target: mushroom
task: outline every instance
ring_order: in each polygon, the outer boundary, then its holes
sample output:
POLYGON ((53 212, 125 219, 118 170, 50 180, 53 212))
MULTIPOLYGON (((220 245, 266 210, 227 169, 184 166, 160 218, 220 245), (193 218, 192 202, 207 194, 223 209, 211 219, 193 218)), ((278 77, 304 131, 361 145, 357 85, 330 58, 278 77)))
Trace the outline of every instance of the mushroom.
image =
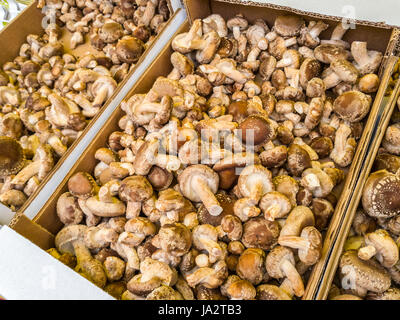
POLYGON ((122 200, 127 202, 126 212, 127 218, 131 218, 136 217, 139 215, 141 208, 141 203, 147 200, 152 196, 153 192, 152 186, 146 178, 142 176, 131 176, 124 179, 121 183, 119 190, 119 196, 122 200))
POLYGON ((91 256, 90 252, 84 243, 84 237, 87 227, 82 225, 71 225, 63 228, 57 235, 55 239, 55 244, 59 252, 72 254, 77 257, 78 267, 93 283, 100 287, 105 287, 107 279, 102 264, 91 256))
POLYGON ((226 291, 227 291, 227 296, 232 300, 254 300, 254 299, 256 295, 256 290, 250 282, 245 280, 238 280, 229 285, 229 286, 226 291))
POLYGON ((334 110, 339 116, 342 119, 353 123, 361 121, 368 113, 370 109, 371 101, 372 101, 371 97, 361 92, 357 91, 347 91, 335 99, 333 106, 334 110))
POLYGON ((294 15, 281 15, 283 16, 278 16, 275 20, 274 26, 274 30, 280 35, 283 37, 294 37, 299 35, 301 30, 304 26, 304 21, 300 16, 294 15))
POLYGON ((212 30, 216 31, 221 38, 225 37, 228 35, 228 31, 226 23, 224 19, 221 15, 217 14, 212 14, 202 20, 202 26, 204 35, 205 34, 212 30))
POLYGON ((322 21, 314 22, 316 21, 311 21, 306 29, 304 26, 300 31, 300 36, 298 41, 300 45, 302 45, 306 46, 310 48, 314 48, 319 45, 320 42, 319 35, 329 27, 327 24, 322 21))
POLYGON ((373 73, 377 70, 381 63, 383 56, 381 52, 375 51, 369 51, 367 48, 367 42, 353 41, 351 47, 351 52, 354 59, 356 68, 357 68, 362 76, 369 73, 373 73))
POLYGON ((309 226, 304 228, 301 232, 300 236, 279 236, 278 243, 282 246, 291 247, 289 248, 298 249, 299 260, 308 265, 313 265, 318 262, 321 256, 322 244, 322 237, 319 231, 314 227, 309 226))
POLYGON ((256 289, 257 293, 257 299, 260 300, 292 300, 291 298, 285 291, 274 285, 262 284, 263 285, 259 285, 256 289))
POLYGON ((365 246, 358 250, 358 257, 363 260, 369 260, 375 255, 377 259, 384 267, 389 268, 393 267, 399 260, 399 251, 398 247, 396 243, 390 236, 386 230, 380 229, 370 233, 369 233, 364 236, 365 246))
POLYGON ((330 89, 338 85, 341 81, 351 84, 355 84, 357 80, 358 76, 358 71, 353 64, 346 60, 334 60, 331 64, 329 69, 324 71, 325 76, 323 80, 326 87, 326 89, 330 89))
POLYGON ((323 63, 328 64, 329 64, 336 60, 347 60, 349 57, 349 52, 342 47, 331 44, 321 44, 321 45, 316 48, 315 47, 314 54, 316 59, 323 63))
POLYGON ((283 227, 280 233, 280 237, 287 236, 299 236, 304 228, 314 226, 315 220, 313 213, 308 207, 300 206, 295 206, 287 218, 283 227))
POLYGON ((244 168, 239 177, 238 184, 239 189, 242 195, 251 199, 258 203, 263 195, 268 192, 273 191, 272 175, 269 170, 260 165, 252 165, 244 168))
POLYGON ((219 181, 218 175, 210 168, 204 165, 193 165, 186 168, 178 177, 179 186, 184 196, 193 201, 203 203, 211 215, 216 216, 220 215, 223 210, 215 196, 218 189, 219 181))
POLYGON ((342 285, 349 289, 355 290, 362 296, 366 294, 369 291, 377 293, 382 293, 389 289, 391 282, 390 276, 382 266, 372 260, 364 261, 358 258, 356 251, 350 251, 352 250, 346 252, 341 256, 339 266, 340 270, 340 274, 343 278, 342 285))
POLYGON ((384 169, 373 173, 369 176, 364 188, 362 196, 362 203, 364 209, 368 215, 374 218, 383 218, 385 219, 394 217, 400 214, 400 204, 398 195, 400 191, 400 180, 397 175, 390 173, 384 169))
POLYGON ((348 42, 342 40, 343 37, 349 28, 349 26, 342 22, 337 24, 337 25, 333 31, 330 40, 322 40, 321 43, 324 44, 331 44, 339 47, 348 48, 349 46, 348 42))
POLYGON ((115 51, 118 58, 121 62, 126 63, 132 64, 137 62, 144 51, 145 50, 143 42, 137 38, 129 36, 126 36, 119 40, 116 46, 115 51))
POLYGON ((244 251, 240 256, 236 268, 236 272, 241 278, 250 282, 251 284, 256 285, 260 283, 264 280, 266 271, 265 268, 265 253, 262 249, 250 248, 244 251))
POLYGON ((248 248, 259 248, 265 250, 269 250, 275 246, 277 242, 279 235, 279 224, 275 221, 270 221, 263 219, 265 218, 257 217, 249 220, 243 226, 243 235, 241 240, 244 245, 248 248))
POLYGON ((237 15, 234 17, 227 21, 227 26, 229 30, 231 30, 235 39, 238 40, 241 33, 241 31, 245 30, 248 26, 248 21, 241 15, 237 15))
POLYGON ((8 176, 15 174, 20 171, 23 167, 25 163, 25 157, 24 152, 19 142, 12 138, 1 136, 0 139, 0 177, 8 176))
POLYGON ((266 219, 272 221, 276 219, 283 218, 288 215, 292 208, 292 205, 289 199, 283 194, 279 192, 273 191, 265 194, 262 198, 259 204, 260 209, 262 210, 266 219))
POLYGON ((190 287, 194 288, 196 286, 200 284, 207 288, 212 289, 219 287, 225 280, 228 275, 228 270, 225 261, 221 260, 217 262, 211 267, 206 267, 196 268, 185 276, 186 280, 190 287))
POLYGON ((303 281, 297 270, 296 270, 294 257, 293 252, 289 249, 281 246, 277 246, 271 250, 267 256, 266 261, 266 267, 268 274, 272 277, 277 279, 286 278, 288 279, 295 295, 299 297, 303 296, 304 292, 304 286, 303 281))

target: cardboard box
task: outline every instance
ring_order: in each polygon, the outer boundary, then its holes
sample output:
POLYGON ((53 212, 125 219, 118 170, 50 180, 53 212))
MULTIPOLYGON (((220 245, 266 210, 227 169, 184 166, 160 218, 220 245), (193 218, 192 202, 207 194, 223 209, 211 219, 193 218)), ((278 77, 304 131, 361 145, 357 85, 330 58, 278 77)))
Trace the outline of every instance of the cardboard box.
MULTIPOLYGON (((399 79, 391 95, 384 98, 379 113, 378 120, 375 124, 373 130, 375 133, 373 138, 370 143, 364 159, 361 159, 363 166, 362 174, 358 177, 357 182, 353 190, 353 197, 347 208, 346 213, 342 220, 341 227, 337 231, 336 239, 334 240, 330 249, 330 257, 324 265, 325 271, 321 276, 319 289, 315 292, 315 299, 323 300, 327 298, 329 293, 330 288, 336 274, 340 258, 342 254, 345 243, 349 234, 357 210, 361 205, 361 199, 365 183, 369 176, 376 157, 387 128, 389 125, 390 119, 394 111, 397 106, 397 102, 400 95, 400 82, 399 79)), ((332 236, 334 231, 332 227, 328 232, 328 236, 332 236)), ((393 64, 397 62, 397 57, 393 59, 393 64)))
MULTIPOLYGON (((349 171, 350 173, 344 184, 347 191, 353 186, 352 173, 363 169, 360 161, 365 155, 366 149, 362 147, 367 144, 373 137, 368 129, 374 127, 379 115, 383 94, 389 81, 390 70, 384 71, 384 65, 389 64, 391 60, 390 58, 397 44, 399 32, 393 27, 378 23, 372 23, 364 21, 357 21, 357 30, 351 30, 345 35, 345 40, 351 41, 355 40, 368 41, 370 49, 379 50, 385 53, 385 59, 381 71, 382 81, 380 90, 371 109, 369 117, 352 166, 349 171)), ((307 21, 318 19, 325 21, 331 27, 320 36, 325 39, 341 19, 340 17, 331 17, 268 4, 254 3, 240 3, 236 1, 221 1, 213 0, 209 1, 185 0, 189 21, 198 18, 203 18, 212 13, 219 13, 225 18, 229 18, 240 12, 252 22, 257 18, 263 18, 271 26, 278 15, 289 13, 299 14, 307 21)), ((62 226, 56 214, 56 202, 60 195, 67 191, 67 182, 72 175, 80 171, 92 172, 97 162, 92 155, 98 148, 106 145, 108 137, 113 131, 118 130, 118 120, 124 113, 118 108, 112 114, 99 133, 88 146, 39 212, 33 219, 34 223, 44 228, 52 234, 56 234, 62 226)), ((144 93, 148 91, 157 77, 167 75, 171 69, 170 58, 172 51, 168 43, 128 94, 125 99, 136 93, 144 93)), ((325 271, 322 267, 315 268, 306 289, 305 299, 315 299, 315 293, 320 285, 319 280, 325 271)), ((340 229, 340 222, 345 213, 342 205, 351 200, 350 192, 343 192, 333 218, 334 221, 338 221, 335 227, 340 229)), ((332 239, 328 237, 325 242, 322 259, 323 263, 328 260, 332 239)), ((190 23, 186 22, 179 27, 178 33, 187 31, 190 23)), ((13 220, 13 227, 18 226, 23 216, 20 215, 13 220)), ((29 235, 29 228, 23 230, 23 235, 29 235)))
MULTIPOLYGON (((42 182, 38 189, 30 196, 24 205, 19 211, 24 212, 31 217, 35 216, 38 210, 48 198, 48 194, 58 185, 62 178, 91 140, 108 117, 103 115, 108 115, 117 107, 136 80, 143 72, 164 45, 170 34, 175 32, 177 25, 172 22, 180 10, 181 4, 179 0, 167 1, 171 12, 169 21, 160 33, 150 45, 133 68, 119 85, 113 94, 103 106, 101 110, 92 119, 78 139, 74 142, 63 156, 59 160, 52 170, 42 182), (92 129, 97 126, 96 130, 92 129)), ((32 34, 41 34, 44 32, 42 27, 43 15, 40 9, 37 8, 37 2, 34 3, 28 7, 5 28, 0 33, 0 43, 7 43, 0 51, 0 65, 13 60, 19 53, 20 46, 26 42, 27 35, 32 34)), ((78 57, 89 52, 98 55, 98 51, 96 51, 88 44, 84 44, 73 50, 68 51, 78 57)), ((61 39, 68 50, 68 41, 64 41, 71 35, 65 28, 61 39)), ((6 217, 7 211, 0 208, 0 216, 3 212, 6 217)))

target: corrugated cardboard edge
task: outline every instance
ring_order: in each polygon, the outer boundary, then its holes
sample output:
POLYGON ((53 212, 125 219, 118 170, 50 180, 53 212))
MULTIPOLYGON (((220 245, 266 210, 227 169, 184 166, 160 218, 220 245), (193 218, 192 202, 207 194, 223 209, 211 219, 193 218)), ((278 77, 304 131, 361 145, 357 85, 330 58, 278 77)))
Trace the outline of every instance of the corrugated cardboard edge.
MULTIPOLYGON (((141 57, 134 67, 129 73, 127 77, 119 84, 117 89, 97 114, 91 119, 89 123, 86 127, 83 132, 73 143, 67 150, 66 152, 59 160, 32 195, 28 199, 24 204, 17 212, 24 212, 30 205, 34 200, 42 191, 44 187, 60 169, 64 162, 68 161, 71 154, 80 143, 93 126, 98 120, 101 116, 110 106, 111 102, 113 102, 117 96, 123 89, 127 84, 129 80, 135 73, 141 64, 146 58, 148 54, 153 48, 172 22, 174 18, 178 13, 182 9, 177 9, 171 16, 169 20, 163 28, 162 30, 152 42, 141 57)), ((121 101, 117 102, 120 103, 121 101)))
POLYGON ((17 213, 11 221, 9 227, 41 248, 46 250, 54 246, 54 235, 52 234, 42 227, 29 219, 21 213, 17 213))
MULTIPOLYGON (((249 1, 244 2, 239 0, 213 0, 215 1, 228 3, 240 5, 249 6, 264 7, 279 10, 283 10, 291 12, 295 14, 304 15, 318 19, 328 19, 338 21, 340 21, 345 17, 329 15, 305 11, 287 6, 278 5, 270 3, 264 3, 249 1)), ((390 29, 396 26, 389 25, 383 22, 373 22, 365 20, 354 20, 355 24, 370 26, 380 27, 390 29)), ((191 22, 193 20, 188 20, 191 22)))

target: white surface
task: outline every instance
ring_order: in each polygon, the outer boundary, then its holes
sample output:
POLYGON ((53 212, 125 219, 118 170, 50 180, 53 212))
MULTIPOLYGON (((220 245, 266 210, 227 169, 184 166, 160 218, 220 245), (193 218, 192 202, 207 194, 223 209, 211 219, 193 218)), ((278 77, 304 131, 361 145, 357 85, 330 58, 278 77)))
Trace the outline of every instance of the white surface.
POLYGON ((0 295, 9 300, 108 300, 113 300, 115 299, 68 267, 63 264, 41 249, 8 227, 5 226, 0 229, 0 295))
POLYGON ((279 5, 287 6, 302 10, 325 14, 329 15, 340 16, 354 19, 378 22, 386 22, 387 24, 400 26, 400 0, 300 0, 251 0, 255 2, 266 3, 271 3, 279 5))
POLYGON ((172 36, 183 23, 186 18, 186 14, 184 10, 180 10, 168 26, 163 32, 163 36, 159 40, 148 53, 146 57, 129 80, 109 106, 102 114, 67 159, 44 187, 37 196, 26 209, 24 213, 28 218, 33 219, 49 198, 49 197, 67 174, 76 161, 103 126, 110 116, 113 111, 118 107, 120 103, 138 79, 150 65, 172 36))

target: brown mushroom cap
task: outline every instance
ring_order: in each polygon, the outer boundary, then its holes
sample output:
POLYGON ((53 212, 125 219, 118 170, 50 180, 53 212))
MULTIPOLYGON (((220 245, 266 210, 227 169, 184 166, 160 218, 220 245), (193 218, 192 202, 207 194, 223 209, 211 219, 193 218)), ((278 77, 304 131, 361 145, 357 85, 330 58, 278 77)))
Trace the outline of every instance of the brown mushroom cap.
POLYGON ((364 300, 359 297, 353 295, 345 294, 344 295, 340 295, 333 298, 330 300, 364 300))
POLYGON ((123 39, 119 40, 116 46, 116 53, 118 57, 122 62, 132 64, 130 63, 135 63, 137 62, 144 51, 144 46, 142 41, 134 37, 124 37, 123 39))
POLYGON ((0 177, 15 174, 23 168, 25 160, 25 157, 23 149, 18 141, 14 139, 4 136, 0 136, 0 177))
POLYGON ((159 240, 160 238, 161 249, 175 256, 182 256, 188 252, 192 244, 191 232, 185 225, 178 223, 174 224, 168 224, 161 227, 158 234, 159 240))
POLYGON ((400 157, 393 155, 389 153, 382 153, 378 155, 377 156, 374 163, 374 171, 385 170, 386 170, 392 173, 396 173, 400 168, 400 157))
POLYGON ((253 248, 249 248, 244 251, 240 256, 236 268, 236 272, 241 278, 246 280, 255 285, 259 284, 263 281, 265 274, 265 268, 264 264, 265 260, 265 254, 263 250, 253 248))
POLYGON ((299 16, 293 15, 283 15, 277 17, 274 24, 275 31, 279 34, 284 37, 289 37, 298 36, 301 30, 305 23, 303 19, 299 16))
POLYGON ((306 58, 301 65, 300 70, 300 83, 304 89, 307 85, 308 81, 316 77, 318 77, 321 71, 321 64, 318 60, 311 58, 306 58))
POLYGON ((99 32, 100 37, 104 42, 108 43, 112 43, 118 40, 123 34, 123 30, 122 26, 118 23, 112 20, 108 20, 110 21, 105 22, 99 32))
POLYGON ((240 123, 239 128, 241 136, 243 143, 251 143, 254 138, 254 145, 259 145, 265 143, 269 141, 274 137, 275 133, 275 129, 274 129, 270 120, 258 115, 252 115, 247 117, 244 121, 240 123))
POLYGON ((173 174, 167 170, 159 167, 157 166, 153 166, 150 170, 148 176, 147 174, 147 178, 155 190, 163 190, 168 188, 171 184, 173 180, 173 174))
POLYGON ((154 278, 150 279, 147 281, 141 281, 142 275, 143 274, 137 274, 128 282, 127 287, 128 290, 133 293, 140 296, 145 296, 157 288, 161 285, 161 280, 158 278, 154 278))
POLYGON ((288 170, 292 175, 297 176, 301 176, 302 172, 307 169, 312 167, 311 166, 311 160, 310 156, 306 150, 299 145, 295 144, 291 144, 288 150, 287 165, 288 170))
POLYGON ((358 122, 362 120, 368 113, 370 109, 371 101, 372 101, 371 97, 361 92, 357 91, 347 91, 341 95, 334 101, 333 108, 335 112, 339 115, 341 119, 352 122, 358 122))
POLYGON ((351 281, 354 281, 355 285, 364 289, 372 292, 381 293, 385 291, 390 287, 391 283, 391 279, 387 271, 383 268, 377 263, 372 260, 364 261, 358 258, 356 251, 351 250, 344 253, 341 258, 339 266, 341 274, 344 275, 348 274, 352 278, 351 281))
POLYGON ((380 170, 382 171, 375 172, 370 175, 364 187, 362 198, 363 209, 372 217, 377 218, 390 218, 400 214, 400 178, 394 174, 390 173, 385 170, 380 170))
POLYGON ((382 293, 375 293, 371 292, 367 294, 366 299, 367 300, 400 300, 400 289, 398 288, 389 288, 388 290, 382 293))
POLYGON ((366 74, 366 75, 362 77, 359 81, 358 86, 360 90, 361 91, 368 94, 369 93, 373 93, 377 91, 379 87, 380 83, 380 79, 379 79, 378 75, 374 74, 366 74))
POLYGON ((173 52, 170 59, 172 64, 179 72, 182 77, 185 77, 190 74, 193 73, 194 66, 193 61, 188 58, 184 55, 178 52, 173 52))
POLYGON ((120 198, 124 201, 141 202, 148 200, 153 194, 153 189, 150 183, 145 177, 141 176, 131 176, 124 179, 121 183, 119 190, 119 194, 120 198))
POLYGON ((91 175, 85 172, 79 172, 75 174, 68 180, 68 189, 70 193, 74 196, 82 199, 86 199, 94 195, 96 192, 98 188, 96 183, 91 175))
POLYGON ((329 64, 336 60, 341 59, 348 59, 349 55, 349 52, 347 51, 342 47, 330 44, 323 44, 314 49, 315 58, 320 61, 326 64, 329 64))
POLYGON ((222 220, 225 216, 234 214, 233 209, 234 204, 237 199, 235 196, 229 195, 225 193, 220 192, 215 195, 220 205, 223 209, 222 213, 218 216, 214 216, 210 215, 203 203, 198 210, 198 218, 200 223, 205 224, 209 224, 215 227, 220 225, 222 220))
POLYGON ((83 213, 78 203, 77 199, 74 198, 69 192, 64 193, 58 198, 56 208, 57 214, 61 222, 66 225, 74 224, 78 224, 82 221, 83 217, 83 213))
POLYGON ((240 101, 234 101, 229 105, 228 109, 228 113, 233 116, 233 121, 240 123, 241 122, 247 118, 249 114, 248 115, 247 105, 248 105, 247 101, 243 100, 238 100, 240 101))
POLYGON ((251 219, 244 224, 243 234, 242 239, 242 243, 248 248, 259 248, 265 250, 270 250, 277 242, 279 235, 279 224, 275 221, 268 221, 261 217, 257 217, 251 219))
POLYGON ((256 294, 256 290, 250 282, 245 280, 234 281, 227 289, 227 293, 228 295, 231 299, 252 300, 255 298, 256 294))

